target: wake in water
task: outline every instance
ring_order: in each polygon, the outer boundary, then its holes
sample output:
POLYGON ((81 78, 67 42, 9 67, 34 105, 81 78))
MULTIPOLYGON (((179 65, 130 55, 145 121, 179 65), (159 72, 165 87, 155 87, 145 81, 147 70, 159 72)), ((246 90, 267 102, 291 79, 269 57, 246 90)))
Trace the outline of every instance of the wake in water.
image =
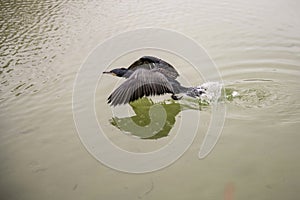
MULTIPOLYGON (((185 94, 199 100, 200 105, 209 105, 214 104, 220 101, 227 101, 242 107, 249 108, 260 107, 264 107, 268 105, 273 103, 278 97, 277 93, 272 93, 269 91, 273 90, 274 84, 272 81, 260 80, 242 80, 244 81, 239 81, 232 84, 225 85, 218 82, 207 82, 200 85, 196 87, 194 87, 189 91, 185 94)), ((279 85, 276 86, 279 87, 279 85)))
POLYGON ((223 101, 230 102, 239 107, 248 108, 257 108, 266 107, 274 104, 278 99, 285 98, 276 92, 281 85, 271 80, 248 79, 246 80, 240 80, 233 83, 229 83, 225 85, 218 82, 207 82, 194 88, 185 95, 199 99, 200 104, 204 105, 206 104, 208 105, 213 104, 219 101, 223 101))

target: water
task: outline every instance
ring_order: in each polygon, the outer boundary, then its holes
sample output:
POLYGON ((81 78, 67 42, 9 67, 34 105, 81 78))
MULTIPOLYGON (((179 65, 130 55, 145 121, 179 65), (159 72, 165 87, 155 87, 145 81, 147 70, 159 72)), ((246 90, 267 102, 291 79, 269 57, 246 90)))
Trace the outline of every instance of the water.
MULTIPOLYGON (((167 199, 299 199, 298 189, 300 185, 298 170, 300 166, 298 149, 300 116, 300 88, 299 83, 300 40, 299 1, 269 0, 246 2, 232 0, 212 1, 180 1, 142 2, 54 1, 32 1, 6 1, 0 3, 1 12, 0 81, 0 125, 1 129, 0 152, 0 191, 2 199, 167 199), (196 139, 186 153, 172 165, 157 172, 139 175, 128 174, 112 170, 96 161, 85 149, 80 141, 75 128, 72 113, 72 95, 73 85, 77 71, 95 45, 121 32, 144 27, 166 28, 178 31, 194 39, 206 49, 220 70, 227 96, 226 103, 227 111, 225 124, 219 141, 211 154, 201 161, 197 157, 199 149, 210 120, 211 106, 204 106, 201 110, 201 122, 196 139)), ((96 95, 97 103, 96 107, 98 120, 106 131, 109 138, 120 147, 133 152, 148 152, 164 146, 174 137, 179 129, 181 112, 174 118, 167 136, 158 139, 143 140, 121 133, 119 129, 111 124, 112 117, 111 108, 104 102, 118 80, 111 77, 103 77, 100 81, 101 90, 96 95)), ((183 81, 189 80, 189 84, 198 85, 203 82, 195 74, 188 64, 175 56, 147 51, 129 55, 113 63, 112 67, 131 63, 138 54, 150 53, 170 59, 180 73, 183 81)))

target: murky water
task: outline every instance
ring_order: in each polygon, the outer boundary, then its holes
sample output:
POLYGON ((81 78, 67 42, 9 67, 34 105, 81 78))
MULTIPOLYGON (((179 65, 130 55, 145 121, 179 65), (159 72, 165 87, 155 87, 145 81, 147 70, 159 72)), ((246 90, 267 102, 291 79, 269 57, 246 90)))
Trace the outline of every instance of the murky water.
MULTIPOLYGON (((106 2, 94 1, 29 1, 1 1, 0 30, 0 138, 0 196, 4 199, 168 199, 299 199, 298 188, 300 187, 298 142, 300 138, 300 78, 300 5, 298 1, 269 0, 245 2, 232 0, 212 1, 164 1, 159 2, 133 1, 106 2), (203 45, 218 67, 222 76, 228 96, 226 102, 227 111, 225 125, 220 139, 213 151, 206 159, 198 160, 197 155, 210 119, 211 109, 207 106, 196 112, 201 112, 201 122, 196 139, 186 153, 172 165, 157 172, 138 175, 122 173, 108 168, 97 161, 87 152, 80 141, 75 128, 72 112, 72 97, 73 85, 77 71, 95 46, 108 38, 125 31, 144 27, 165 28, 178 31, 192 38, 203 45), (240 95, 234 97, 230 96, 234 90, 240 95)), ((114 117, 105 101, 117 81, 114 77, 103 77, 100 81, 101 88, 96 95, 97 103, 96 107, 98 119, 106 131, 109 138, 120 147, 133 152, 147 152, 163 146, 176 135, 176 130, 179 130, 180 110, 169 118, 169 126, 159 139, 142 140, 123 133, 113 123, 114 117)), ((172 63, 180 73, 183 81, 188 80, 191 85, 198 85, 202 83, 188 65, 173 57, 172 63)), ((136 57, 130 55, 114 62, 110 68, 126 63, 131 63, 136 57)), ((170 104, 170 110, 177 111, 176 104, 170 104)), ((137 108, 137 112, 143 113, 143 108, 137 108)))

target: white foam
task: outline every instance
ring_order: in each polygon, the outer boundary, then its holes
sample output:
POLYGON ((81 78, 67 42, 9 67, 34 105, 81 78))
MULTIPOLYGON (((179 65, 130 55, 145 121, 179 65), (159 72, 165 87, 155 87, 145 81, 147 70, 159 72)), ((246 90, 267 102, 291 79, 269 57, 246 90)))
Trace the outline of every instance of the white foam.
POLYGON ((209 103, 211 103, 215 102, 219 99, 221 95, 222 87, 223 85, 218 82, 206 82, 201 85, 197 86, 196 89, 198 91, 199 95, 197 96, 201 101, 205 101, 209 103))

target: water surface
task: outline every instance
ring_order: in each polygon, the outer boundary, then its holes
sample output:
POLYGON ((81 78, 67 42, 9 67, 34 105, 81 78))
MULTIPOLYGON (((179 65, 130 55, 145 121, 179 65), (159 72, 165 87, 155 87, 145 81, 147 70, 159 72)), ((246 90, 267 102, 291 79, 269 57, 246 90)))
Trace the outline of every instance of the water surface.
MULTIPOLYGON (((298 199, 299 175, 300 162, 298 148, 300 121, 300 35, 300 5, 298 1, 269 0, 245 2, 233 0, 211 1, 165 1, 156 2, 136 1, 103 2, 97 1, 29 1, 8 1, 0 3, 0 44, 0 153, 0 194, 3 199, 164 199, 223 199, 227 198, 240 199, 298 199), (97 161, 85 150, 78 137, 73 120, 72 111, 72 90, 76 74, 82 64, 96 45, 119 33, 145 27, 165 28, 178 31, 194 39, 205 48, 220 70, 227 91, 237 91, 241 96, 226 99, 227 112, 225 125, 220 140, 211 154, 201 161, 197 157, 199 148, 207 129, 211 114, 209 106, 201 111, 201 120, 197 137, 189 150, 174 164, 158 172, 139 175, 122 173, 108 168, 97 161)), ((147 152, 161 147, 174 137, 180 125, 180 112, 175 118, 174 124, 166 136, 153 140, 143 140, 124 134, 110 123, 114 116, 105 101, 117 82, 113 77, 103 77, 99 83, 100 88, 96 95, 98 116, 109 137, 114 143, 127 150, 137 152, 147 152)), ((203 82, 188 64, 171 55, 146 51, 126 56, 107 67, 112 68, 123 64, 127 65, 143 53, 149 53, 166 58, 176 67, 182 76, 182 81, 192 85, 198 85, 203 82)))

